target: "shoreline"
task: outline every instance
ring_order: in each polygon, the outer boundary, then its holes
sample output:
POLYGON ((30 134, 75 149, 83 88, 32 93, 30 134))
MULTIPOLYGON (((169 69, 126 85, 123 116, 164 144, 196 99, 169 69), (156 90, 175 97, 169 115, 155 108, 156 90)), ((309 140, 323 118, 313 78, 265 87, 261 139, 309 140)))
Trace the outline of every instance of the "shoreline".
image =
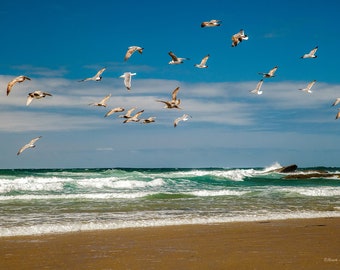
POLYGON ((340 234, 340 217, 325 217, 321 218, 308 218, 220 223, 129 228, 36 235, 0 237, 0 269, 40 269, 44 268, 59 269, 207 269, 272 269, 274 264, 277 269, 333 269, 340 266, 340 255, 338 241, 340 234))

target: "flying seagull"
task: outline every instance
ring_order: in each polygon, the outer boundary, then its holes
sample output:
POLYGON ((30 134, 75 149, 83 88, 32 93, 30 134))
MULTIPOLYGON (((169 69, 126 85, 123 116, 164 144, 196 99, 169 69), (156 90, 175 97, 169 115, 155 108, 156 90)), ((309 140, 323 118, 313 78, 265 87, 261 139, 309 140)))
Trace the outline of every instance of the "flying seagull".
POLYGON ((25 81, 26 80, 32 80, 29 77, 22 75, 19 76, 10 81, 7 86, 7 97, 11 91, 12 87, 17 83, 20 83, 25 81))
POLYGON ((131 82, 132 76, 136 75, 136 73, 127 72, 123 72, 125 73, 119 77, 122 78, 124 78, 124 84, 128 91, 129 90, 131 89, 131 82))
POLYGON ((245 34, 243 29, 241 29, 238 33, 234 34, 231 39, 232 41, 232 45, 230 46, 235 47, 238 45, 238 44, 244 40, 248 40, 248 36, 245 34))
POLYGON ((257 84, 256 88, 255 89, 250 91, 250 93, 261 95, 263 92, 261 89, 263 83, 263 79, 261 79, 257 84))
POLYGON ((139 122, 140 120, 138 117, 145 111, 143 110, 142 110, 138 112, 134 115, 130 117, 123 121, 125 122, 122 123, 135 122, 139 122))
POLYGON ((37 137, 33 139, 28 143, 22 147, 21 147, 17 153, 17 155, 19 155, 25 150, 29 148, 34 148, 35 146, 36 141, 40 139, 43 136, 38 136, 40 137, 37 137))
POLYGON ((172 60, 168 63, 172 65, 177 64, 181 64, 185 61, 183 60, 188 60, 191 58, 186 58, 178 57, 171 51, 168 53, 172 60))
POLYGON ((207 67, 206 63, 210 56, 209 54, 207 55, 203 58, 199 64, 195 64, 194 66, 198 68, 207 68, 208 66, 207 67))
POLYGON ((101 100, 100 102, 96 103, 90 103, 89 105, 97 106, 101 106, 106 107, 107 105, 106 103, 111 96, 111 94, 108 95, 101 100))
POLYGON ((312 93, 311 89, 315 83, 317 81, 315 80, 311 81, 306 87, 307 88, 301 88, 298 90, 304 91, 308 93, 312 93))
POLYGON ((118 107, 114 108, 110 110, 106 113, 104 117, 107 117, 117 112, 123 112, 125 109, 121 107, 118 107))
POLYGON ((34 99, 39 99, 43 98, 47 96, 53 96, 49 93, 38 90, 35 91, 28 94, 27 99, 26 106, 30 105, 30 104, 33 100, 34 99))
POLYGON ((97 72, 93 77, 86 78, 82 80, 78 81, 80 82, 85 81, 91 81, 89 80, 96 81, 101 81, 102 79, 102 75, 101 77, 102 73, 107 69, 105 68, 103 68, 97 72))
POLYGON ((340 98, 336 98, 336 99, 332 105, 333 106, 335 106, 340 103, 340 98))
POLYGON ((155 101, 161 102, 165 104, 165 107, 163 108, 170 108, 168 109, 175 108, 180 109, 180 107, 178 106, 180 103, 181 102, 180 99, 177 99, 177 94, 180 88, 181 87, 178 87, 174 89, 172 93, 172 99, 169 101, 157 100, 155 101))
POLYGON ((144 124, 147 124, 155 122, 155 118, 157 117, 149 117, 147 118, 142 120, 143 125, 144 124))
POLYGON ((275 67, 271 69, 268 73, 259 72, 258 74, 263 75, 264 78, 270 78, 275 76, 275 73, 278 68, 278 66, 275 66, 275 67))
POLYGON ((191 116, 187 114, 183 114, 182 116, 175 119, 174 122, 174 127, 176 127, 180 121, 187 121, 190 117, 191 119, 191 116))
POLYGON ((131 113, 137 108, 134 107, 130 109, 123 115, 119 115, 118 117, 121 118, 130 118, 131 117, 131 113))
POLYGON ((144 48, 137 46, 129 46, 124 58, 124 61, 126 61, 131 57, 133 53, 137 51, 141 54, 142 54, 142 53, 144 49, 144 48))
POLYGON ((318 49, 318 46, 315 47, 315 48, 310 51, 310 52, 305 54, 302 56, 300 57, 303 58, 317 58, 317 54, 316 56, 315 54, 318 49))
POLYGON ((220 26, 222 21, 221 20, 217 20, 213 19, 214 20, 206 21, 202 22, 201 25, 202 28, 207 27, 213 27, 220 26))

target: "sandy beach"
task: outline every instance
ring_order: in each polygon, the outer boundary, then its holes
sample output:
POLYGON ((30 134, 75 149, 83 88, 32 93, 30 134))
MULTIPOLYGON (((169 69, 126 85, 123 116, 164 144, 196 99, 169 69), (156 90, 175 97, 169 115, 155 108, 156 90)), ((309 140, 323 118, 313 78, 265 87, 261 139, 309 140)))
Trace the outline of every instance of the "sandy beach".
POLYGON ((213 224, 205 225, 188 225, 95 231, 33 236, 7 237, 0 238, 0 269, 149 269, 315 269, 339 269, 340 265, 340 218, 319 218, 315 219, 300 219, 254 222, 213 224))

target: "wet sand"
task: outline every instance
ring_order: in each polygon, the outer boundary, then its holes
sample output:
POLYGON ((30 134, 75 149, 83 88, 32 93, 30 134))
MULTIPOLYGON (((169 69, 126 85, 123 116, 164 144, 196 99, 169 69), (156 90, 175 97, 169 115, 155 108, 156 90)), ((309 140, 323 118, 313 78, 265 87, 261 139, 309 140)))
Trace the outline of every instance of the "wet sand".
POLYGON ((320 218, 316 219, 299 219, 258 222, 231 223, 200 225, 188 225, 95 231, 33 236, 7 237, 0 237, 0 269, 125 269, 141 269, 145 270, 154 269, 160 270, 165 269, 185 270, 194 269, 276 269, 340 269, 340 218, 320 218))

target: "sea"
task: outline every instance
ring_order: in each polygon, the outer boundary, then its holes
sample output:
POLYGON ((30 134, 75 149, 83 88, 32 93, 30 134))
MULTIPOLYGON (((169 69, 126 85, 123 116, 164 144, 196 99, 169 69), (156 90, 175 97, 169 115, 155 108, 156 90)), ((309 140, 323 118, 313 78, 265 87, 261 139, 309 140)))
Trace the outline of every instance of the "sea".
POLYGON ((280 219, 326 217, 340 217, 340 178, 333 174, 340 174, 340 168, 299 168, 293 173, 280 173, 272 171, 282 166, 276 163, 267 167, 261 168, 159 168, 149 169, 134 168, 62 169, 0 169, 0 237, 74 232, 81 231, 191 224, 212 224, 232 222, 265 221, 280 219), (294 175, 298 176, 322 170, 326 175, 295 179, 294 175))

